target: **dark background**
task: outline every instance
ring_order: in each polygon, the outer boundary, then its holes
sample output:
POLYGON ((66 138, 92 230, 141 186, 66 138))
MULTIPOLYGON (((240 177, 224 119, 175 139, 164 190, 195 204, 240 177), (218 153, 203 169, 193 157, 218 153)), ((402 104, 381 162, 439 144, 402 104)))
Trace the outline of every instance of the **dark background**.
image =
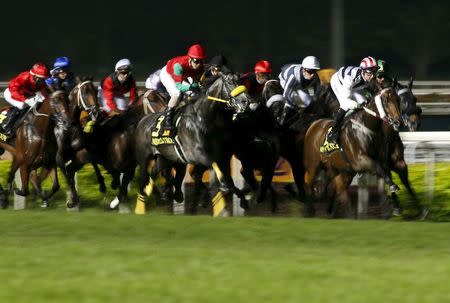
MULTIPOLYGON (((1 4, 2 14, 0 21, 3 32, 0 53, 0 81, 7 81, 20 72, 30 68, 35 61, 42 61, 51 65, 57 56, 67 56, 73 61, 73 69, 77 74, 94 76, 96 80, 112 71, 117 60, 126 57, 130 58, 135 66, 136 79, 143 80, 151 72, 161 67, 172 57, 186 53, 188 46, 198 42, 205 46, 210 57, 221 52, 228 57, 237 71, 247 71, 260 59, 270 60, 277 71, 282 64, 291 61, 300 61, 305 55, 316 55, 320 59, 322 67, 332 67, 331 30, 331 1, 282 1, 266 0, 254 1, 232 0, 219 2, 202 0, 166 1, 110 1, 42 2, 15 1, 1 4)), ((357 65, 363 57, 369 55, 389 61, 396 74, 405 79, 412 75, 418 80, 449 79, 450 75, 450 16, 450 1, 343 1, 344 23, 344 64, 357 65)))

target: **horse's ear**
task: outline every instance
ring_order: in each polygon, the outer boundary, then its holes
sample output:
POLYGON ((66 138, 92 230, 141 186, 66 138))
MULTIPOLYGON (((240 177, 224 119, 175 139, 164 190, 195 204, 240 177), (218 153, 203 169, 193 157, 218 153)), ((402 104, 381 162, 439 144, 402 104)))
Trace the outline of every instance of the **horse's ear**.
POLYGON ((393 84, 392 85, 395 89, 397 87, 398 83, 398 81, 396 75, 393 79, 393 84))
POLYGON ((413 84, 413 78, 411 75, 410 80, 408 84, 408 87, 411 91, 413 84))

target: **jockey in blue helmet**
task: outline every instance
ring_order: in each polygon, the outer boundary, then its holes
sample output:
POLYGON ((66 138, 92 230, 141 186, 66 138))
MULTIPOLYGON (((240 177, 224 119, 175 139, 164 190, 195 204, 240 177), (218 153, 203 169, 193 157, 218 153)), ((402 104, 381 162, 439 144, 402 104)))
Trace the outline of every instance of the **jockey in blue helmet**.
POLYGON ((70 70, 71 65, 70 61, 68 57, 59 57, 55 60, 52 71, 50 71, 51 77, 46 80, 47 85, 54 90, 64 90, 68 95, 73 88, 76 84, 76 79, 74 74, 70 70))

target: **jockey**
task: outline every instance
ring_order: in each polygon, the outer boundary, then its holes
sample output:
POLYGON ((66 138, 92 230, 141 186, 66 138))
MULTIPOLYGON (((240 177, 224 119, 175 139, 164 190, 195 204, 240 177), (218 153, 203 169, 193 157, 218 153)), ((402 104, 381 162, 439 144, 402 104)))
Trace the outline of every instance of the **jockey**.
POLYGON ((269 61, 261 60, 256 63, 254 67, 254 72, 249 72, 243 75, 240 79, 240 83, 246 87, 248 93, 251 97, 256 99, 260 99, 266 82, 271 79, 271 75, 272 69, 269 61))
POLYGON ((376 83, 378 87, 382 89, 393 85, 393 78, 390 73, 390 67, 386 61, 382 60, 377 60, 377 64, 379 68, 376 74, 376 83))
POLYGON ((309 92, 310 87, 315 94, 320 84, 320 80, 317 74, 317 72, 320 68, 319 60, 313 56, 308 56, 303 59, 302 64, 288 64, 283 66, 280 74, 279 75, 280 83, 284 90, 283 96, 286 101, 284 109, 282 124, 286 124, 299 110, 296 100, 300 99, 303 103, 304 106, 299 107, 308 107, 313 101, 313 99, 309 92))
POLYGON ((70 70, 71 65, 70 60, 66 57, 59 57, 54 61, 53 69, 50 71, 51 77, 45 80, 46 84, 54 91, 59 90, 64 90, 68 95, 76 84, 75 76, 70 70))
POLYGON ((15 122, 17 119, 28 111, 29 107, 34 107, 39 102, 41 102, 47 97, 45 80, 48 76, 48 68, 42 63, 35 63, 29 71, 23 72, 10 81, 8 87, 4 92, 4 99, 13 106, 8 112, 7 117, 2 121, 2 125, 5 135, 10 136, 15 132, 15 122))
MULTIPOLYGON (((340 104, 340 107, 334 118, 334 122, 331 130, 328 134, 327 141, 337 144, 339 140, 339 131, 344 117, 347 111, 358 107, 367 101, 364 95, 366 90, 370 89, 370 85, 374 78, 374 75, 379 68, 376 61, 373 57, 368 56, 363 59, 358 67, 350 66, 341 67, 331 78, 330 84, 332 89, 336 96, 340 104)), ((382 107, 377 105, 381 118, 386 115, 382 107)))
POLYGON ((227 74, 231 72, 231 70, 227 65, 228 61, 227 58, 222 55, 217 55, 212 58, 209 63, 201 80, 203 80, 201 82, 203 86, 208 87, 217 80, 218 76, 219 78, 221 74, 227 74))
POLYGON ((115 66, 115 71, 103 80, 99 89, 99 94, 102 101, 103 110, 107 112, 111 116, 119 114, 127 109, 129 105, 135 102, 137 97, 136 83, 132 75, 132 66, 129 59, 120 59, 115 66))
POLYGON ((182 94, 190 91, 199 89, 199 82, 204 70, 203 60, 206 59, 205 51, 201 45, 195 44, 189 48, 187 55, 176 57, 168 61, 166 65, 161 69, 160 76, 160 80, 170 95, 170 99, 165 114, 165 127, 169 128, 173 128, 172 121, 175 107, 177 106, 182 97, 182 94))

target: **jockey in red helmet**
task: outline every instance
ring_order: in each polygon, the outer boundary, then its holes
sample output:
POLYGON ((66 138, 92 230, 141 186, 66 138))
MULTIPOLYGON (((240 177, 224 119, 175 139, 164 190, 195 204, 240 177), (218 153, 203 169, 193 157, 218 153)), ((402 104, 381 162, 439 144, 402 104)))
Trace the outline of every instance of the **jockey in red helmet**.
POLYGON ((111 116, 119 114, 127 109, 129 105, 133 103, 137 99, 136 83, 132 75, 132 66, 129 59, 120 59, 115 66, 115 71, 102 81, 100 89, 100 95, 101 97, 103 110, 107 112, 111 116))
POLYGON ((163 84, 170 96, 170 98, 166 112, 165 127, 170 128, 172 127, 172 121, 174 109, 178 104, 181 98, 183 93, 190 91, 199 89, 199 82, 204 70, 204 66, 203 64, 206 57, 204 49, 200 44, 194 44, 189 49, 187 55, 176 57, 168 61, 166 65, 161 69, 160 76, 161 83, 163 84))
MULTIPOLYGON (((327 141, 338 146, 337 144, 339 140, 339 131, 344 117, 347 111, 358 107, 367 101, 365 96, 367 91, 374 80, 374 76, 379 68, 376 60, 372 57, 368 56, 361 61, 359 67, 351 66, 345 66, 340 68, 331 78, 330 83, 331 87, 337 98, 340 104, 340 107, 334 118, 334 122, 331 130, 328 134, 327 141)), ((382 106, 377 105, 381 118, 386 115, 382 106)))
POLYGON ((264 86, 267 81, 271 78, 271 74, 272 70, 270 62, 265 60, 261 60, 255 64, 253 72, 249 72, 243 75, 240 79, 241 84, 245 86, 250 96, 256 99, 258 99, 261 97, 264 86))
POLYGON ((15 121, 31 107, 35 106, 37 102, 42 102, 47 95, 46 90, 46 85, 45 80, 49 75, 47 67, 42 63, 35 63, 29 71, 24 71, 10 81, 8 87, 4 92, 4 99, 13 106, 8 112, 7 117, 2 122, 2 127, 5 135, 10 136, 14 133, 15 127, 15 121))

